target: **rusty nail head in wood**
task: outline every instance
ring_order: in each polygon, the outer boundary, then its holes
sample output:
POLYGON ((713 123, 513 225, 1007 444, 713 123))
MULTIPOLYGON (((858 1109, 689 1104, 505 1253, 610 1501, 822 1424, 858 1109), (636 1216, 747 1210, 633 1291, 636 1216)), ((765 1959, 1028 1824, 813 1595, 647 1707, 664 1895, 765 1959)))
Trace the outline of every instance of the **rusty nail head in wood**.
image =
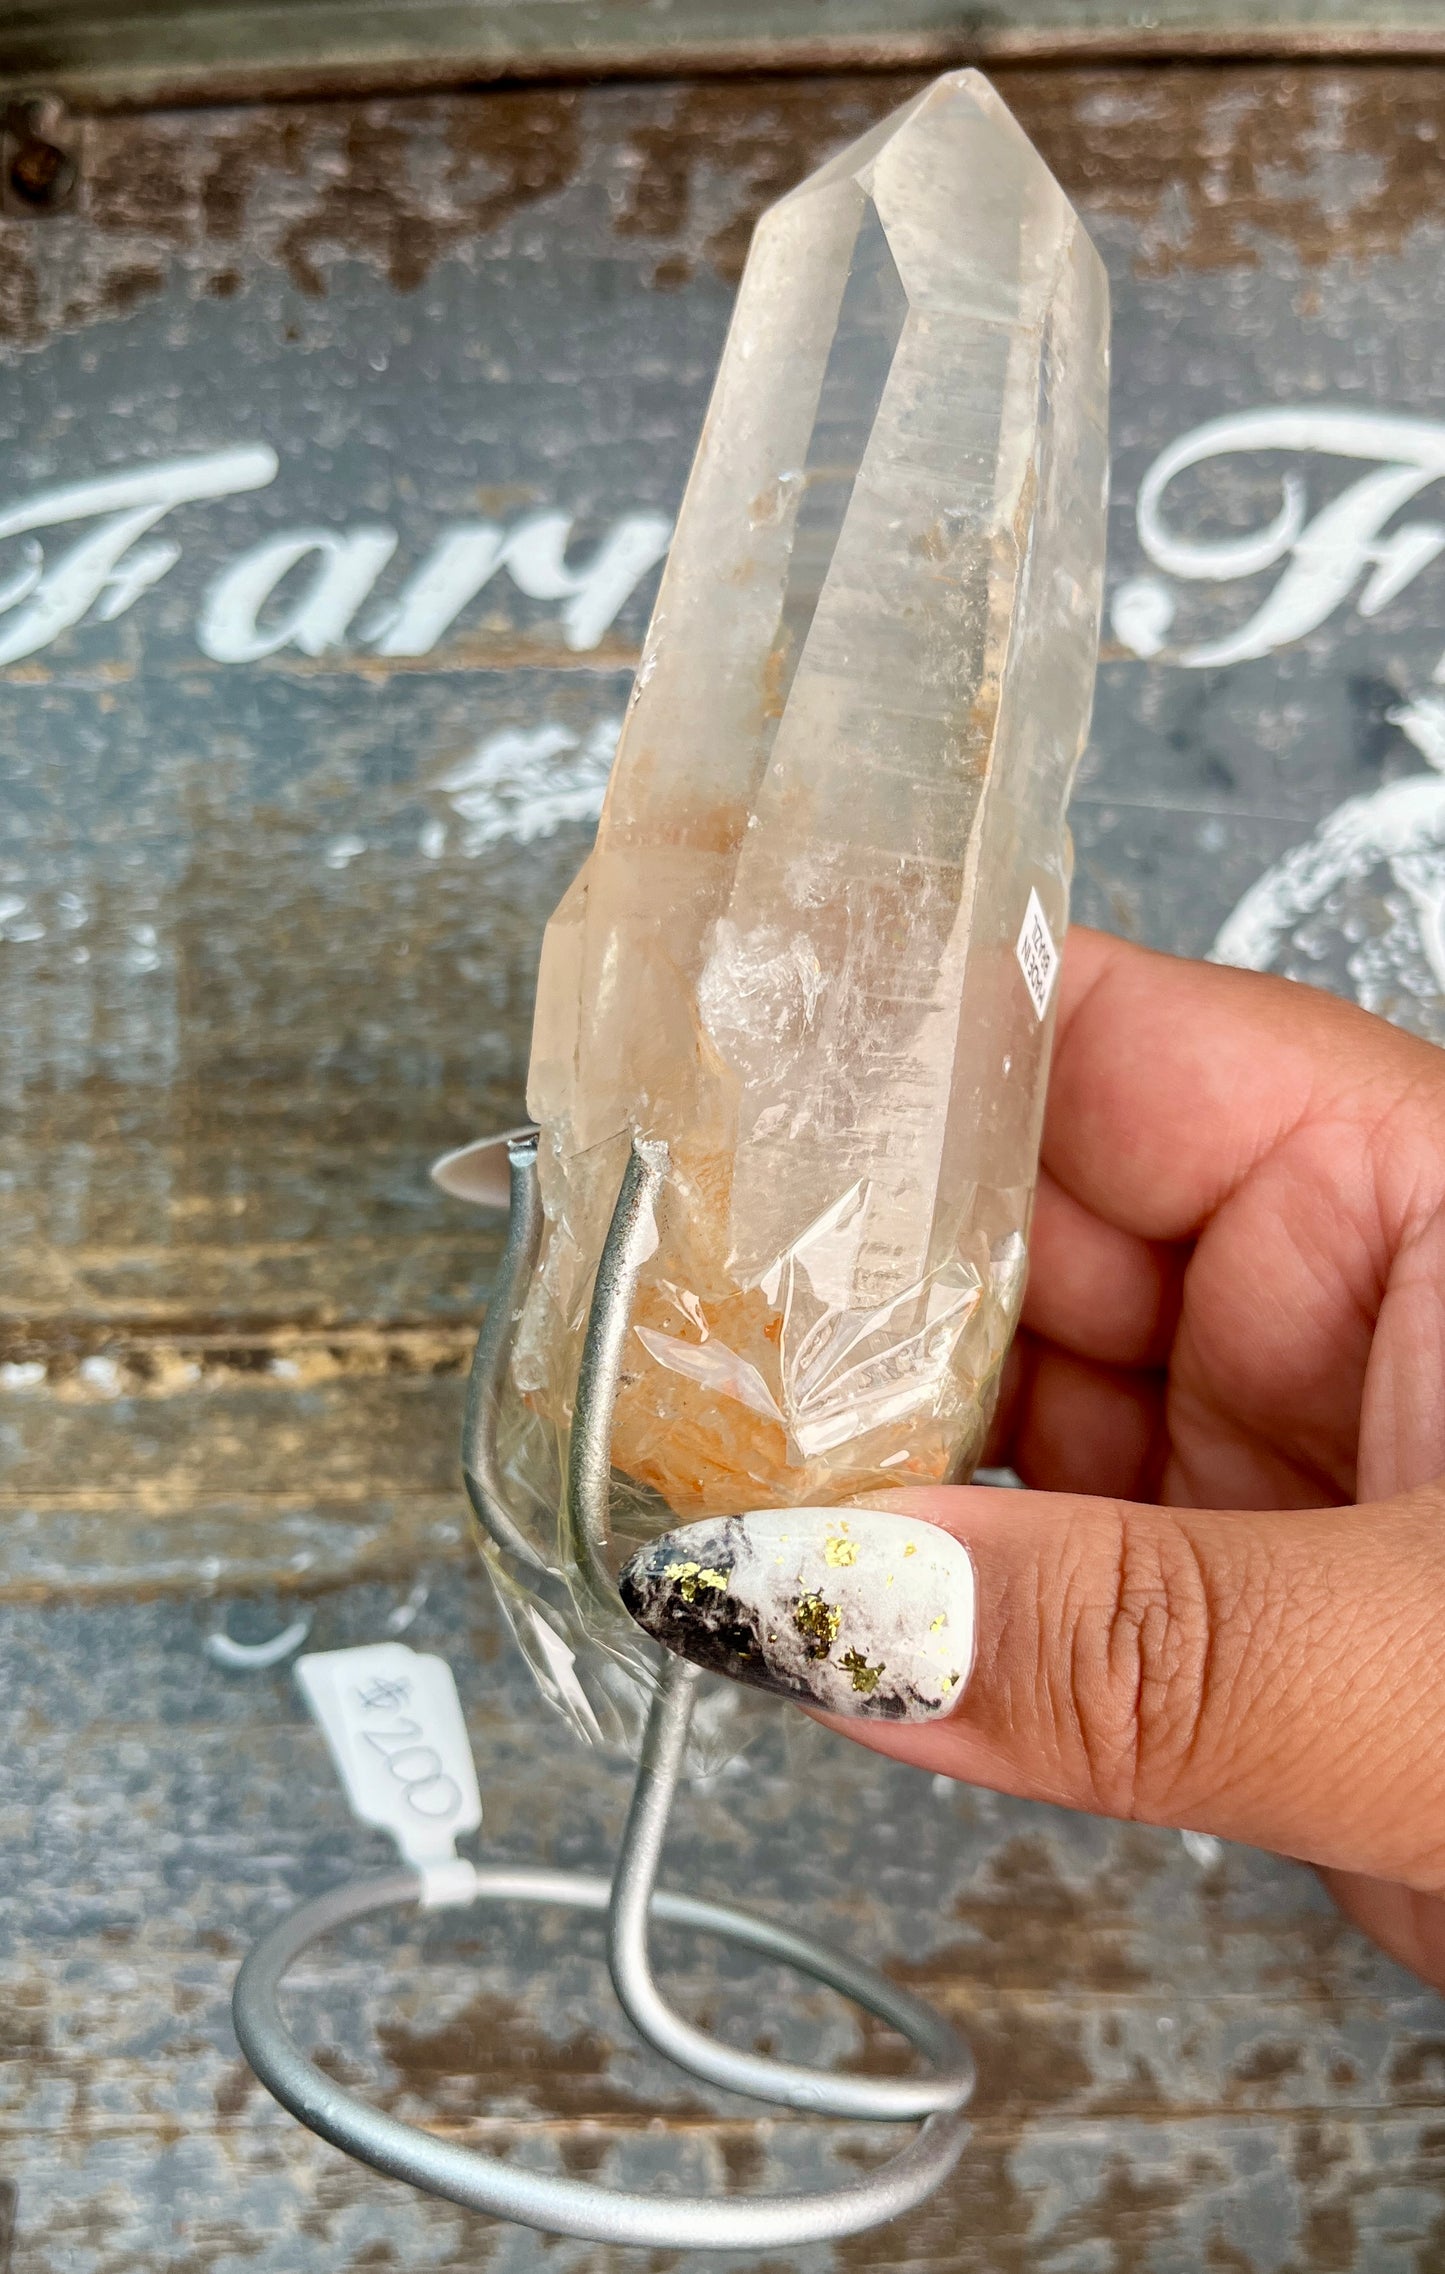
POLYGON ((68 203, 76 186, 79 171, 67 143, 65 108, 53 97, 33 95, 11 98, 4 109, 5 155, 5 186, 16 209, 41 214, 57 211, 68 203))

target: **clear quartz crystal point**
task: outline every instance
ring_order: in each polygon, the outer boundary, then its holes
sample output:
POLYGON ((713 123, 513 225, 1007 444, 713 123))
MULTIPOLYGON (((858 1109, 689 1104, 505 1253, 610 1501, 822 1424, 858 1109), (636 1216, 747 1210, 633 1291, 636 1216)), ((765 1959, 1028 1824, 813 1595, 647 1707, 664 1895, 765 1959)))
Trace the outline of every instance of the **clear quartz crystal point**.
MULTIPOLYGON (((1064 810, 1091 707, 1104 548, 1108 301, 1104 271, 1067 199, 987 81, 966 70, 943 77, 765 213, 756 232, 590 858, 550 921, 542 954, 528 1104, 540 1127, 546 1235, 513 1353, 502 1440, 517 1513, 549 1560, 568 1570, 560 1481, 593 1277, 634 1134, 666 1142, 670 1169, 632 1319, 612 1442, 614 1558, 677 1521, 965 1476, 978 1456, 1019 1305, 1071 855, 1064 810)), ((625 1614, 580 1589, 561 1661, 546 1639, 529 1650, 545 1685, 612 1736, 641 1652, 625 1614)), ((500 1572, 529 1645, 541 1615, 500 1572)))

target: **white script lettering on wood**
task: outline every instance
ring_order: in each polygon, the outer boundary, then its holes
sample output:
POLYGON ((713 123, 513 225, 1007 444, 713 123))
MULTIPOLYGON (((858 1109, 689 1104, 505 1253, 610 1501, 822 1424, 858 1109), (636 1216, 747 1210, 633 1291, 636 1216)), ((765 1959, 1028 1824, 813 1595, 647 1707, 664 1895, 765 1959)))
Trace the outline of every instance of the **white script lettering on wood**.
POLYGON ((1115 593, 1110 620, 1118 639, 1135 654, 1193 668, 1215 668, 1269 655, 1318 627, 1357 590, 1360 614, 1375 617, 1445 550, 1445 524, 1424 518, 1386 529, 1394 514, 1445 473, 1445 424, 1369 409, 1311 406, 1262 408, 1221 416, 1189 432, 1158 455, 1141 483, 1136 507, 1140 547, 1159 575, 1132 578, 1115 593), (1366 461, 1371 468, 1311 514, 1307 477, 1294 466, 1283 471, 1278 510, 1255 530, 1203 536, 1179 528, 1166 511, 1167 493, 1181 474, 1209 462, 1259 452, 1366 461), (1220 638, 1170 648, 1168 640, 1177 598, 1165 577, 1181 582, 1221 583, 1254 576, 1284 563, 1283 572, 1244 624, 1220 638))
POLYGON ((40 651, 93 608, 103 622, 119 616, 175 565, 180 549, 168 539, 142 546, 137 541, 177 504, 217 498, 267 486, 278 471, 278 457, 268 446, 258 445, 162 462, 53 488, 0 512, 0 541, 23 537, 21 562, 0 584, 0 665, 40 651), (95 525, 51 561, 34 533, 79 522, 95 525))
MULTIPOLYGON (((278 474, 279 458, 269 445, 253 444, 145 465, 46 489, 0 512, 0 541, 20 539, 19 560, 0 555, 0 666, 35 654, 87 617, 107 623, 123 613, 176 566, 182 550, 169 536, 141 541, 177 505, 218 500, 269 485, 278 474), (78 540, 57 549, 38 535, 78 523, 87 525, 78 540)), ((672 527, 667 517, 646 510, 622 514, 581 560, 570 557, 575 516, 550 508, 532 513, 509 528, 486 522, 456 523, 442 533, 393 598, 381 602, 356 634, 383 657, 417 657, 432 650, 492 578, 504 571, 524 597, 558 605, 562 641, 574 653, 595 649, 634 590, 666 550, 672 527)), ((269 535, 223 567, 208 585, 197 620, 197 644, 212 661, 250 663, 291 648, 315 658, 342 647, 398 548, 398 533, 382 523, 343 528, 303 527, 269 535)))

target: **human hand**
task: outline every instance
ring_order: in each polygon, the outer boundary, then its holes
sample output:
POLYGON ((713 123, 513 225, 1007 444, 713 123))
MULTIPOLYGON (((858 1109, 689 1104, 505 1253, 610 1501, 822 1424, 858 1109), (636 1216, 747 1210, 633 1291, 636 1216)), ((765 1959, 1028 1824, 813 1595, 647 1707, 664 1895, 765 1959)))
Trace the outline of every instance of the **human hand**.
MULTIPOLYGON (((1445 1985, 1445 1054, 1323 994, 1283 981, 1176 960, 1077 930, 1066 953, 1023 1326, 1009 1361, 990 1458, 1012 1463, 1029 1489, 931 1488, 886 1497, 902 1528, 862 1511, 788 1512, 790 1528, 846 1529, 857 1554, 837 1577, 866 1618, 893 1582, 953 1637, 953 1670, 894 1719, 829 1718, 863 1742, 934 1772, 1107 1815, 1203 1830, 1316 1862, 1346 1914, 1417 1973, 1445 1985)), ((780 1683, 763 1636, 724 1670, 798 1693, 797 1668, 780 1683)))

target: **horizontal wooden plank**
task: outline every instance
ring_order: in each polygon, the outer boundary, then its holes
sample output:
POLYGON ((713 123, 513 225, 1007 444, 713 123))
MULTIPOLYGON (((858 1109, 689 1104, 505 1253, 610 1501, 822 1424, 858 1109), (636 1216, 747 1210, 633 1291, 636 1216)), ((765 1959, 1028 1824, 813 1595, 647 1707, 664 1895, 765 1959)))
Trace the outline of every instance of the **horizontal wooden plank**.
POLYGON ((438 85, 486 78, 727 73, 743 69, 942 68, 956 63, 1196 54, 1392 54, 1445 52, 1445 30, 1430 0, 1156 0, 1146 12, 1119 0, 998 0, 983 9, 947 0, 735 0, 383 0, 296 0, 286 9, 252 0, 20 0, 0 27, 0 85, 44 86, 83 106, 247 94, 438 85))
MULTIPOLYGON (((1079 2264, 1238 2274, 1418 2274, 1431 2267, 1445 2199, 1441 2007, 1337 1922, 1307 1871, 1236 1848, 1199 1863, 1176 1837, 947 1786, 773 1714, 734 1768, 685 1794, 668 1847, 668 1879, 799 1922, 873 1958, 947 2008, 972 2037, 980 2068, 974 2135, 956 2175, 936 2201, 862 2250, 823 2259, 829 2274, 883 2263, 923 2274, 1075 2274, 1079 2264)), ((535 2264, 536 2242, 379 2180, 306 2135, 269 2101, 239 2058, 226 2005, 239 1956, 289 1901, 382 1861, 382 1840, 351 1821, 288 1669, 228 1671, 207 1650, 215 1635, 260 1640, 294 1605, 220 1600, 0 1608, 0 1828, 25 1867, 0 1886, 0 2167, 18 2183, 17 2263, 28 2274, 118 2274, 140 2262, 227 2274, 241 2233, 254 2262, 299 2274, 397 2267, 512 2270, 535 2264)), ((309 1954, 287 1998, 296 2029, 336 2074, 394 2113, 533 2164, 625 2182, 756 2188, 840 2178, 897 2143, 885 2130, 766 2119, 696 2086, 640 2047, 611 2003, 596 1925, 506 1909, 374 1922, 309 1954)), ((625 1802, 627 1775, 539 1716, 478 1570, 431 1562, 391 1582, 324 1592, 309 1601, 311 1647, 330 1648, 396 1631, 455 1666, 480 1765, 486 1820, 476 1853, 606 1868, 625 1802)), ((805 2060, 890 2066, 897 2050, 833 1998, 697 1937, 658 1938, 668 1989, 709 2026, 805 2060)), ((622 2254, 577 2245, 566 2261, 581 2274, 627 2274, 622 2254)))
MULTIPOLYGON (((828 2250, 828 2274, 1024 2274, 1075 2274, 1080 2265, 1191 2274, 1215 2264, 1234 2274, 1270 2274, 1281 2265, 1309 2274, 1433 2274, 1441 2177, 1438 2121, 1418 2115, 1370 2127, 1271 2118, 1149 2124, 1037 2125, 1024 2140, 978 2132, 955 2177, 927 2207, 884 2231, 828 2250)), ((161 2135, 103 2132, 37 2138, 20 2196, 20 2236, 30 2264, 49 2273, 80 2262, 98 2274, 122 2274, 164 2248, 191 2274, 231 2274, 239 2230, 260 2264, 358 2274, 404 2266, 431 2274, 506 2274, 542 2263, 537 2243, 439 2202, 411 2197, 274 2119, 243 2131, 202 2129, 191 2112, 161 2135), (27 2200, 45 2217, 46 2227, 26 2229, 27 2200)), ((888 2141, 853 2139, 831 2153, 799 2123, 698 2127, 669 2118, 665 2127, 522 2127, 495 2141, 534 2166, 622 2186, 722 2192, 729 2186, 791 2188, 842 2181, 888 2151, 888 2141)), ((577 2243, 566 2249, 567 2274, 630 2274, 621 2251, 577 2243)), ((680 2274, 702 2274, 717 2258, 670 2252, 665 2263, 680 2274)), ((770 2268, 805 2263, 772 2256, 770 2268)))
POLYGON ((103 1506, 77 1509, 63 1492, 36 1501, 12 1495, 0 1508, 0 1601, 210 1594, 223 1585, 304 1593, 352 1578, 408 1581, 422 1560, 443 1555, 466 1562, 472 1555, 465 1510, 455 1489, 431 1497, 408 1486, 390 1497, 369 1489, 357 1499, 338 1503, 305 1491, 263 1497, 223 1493, 202 1507, 179 1499, 139 1505, 133 1495, 118 1490, 103 1506))

